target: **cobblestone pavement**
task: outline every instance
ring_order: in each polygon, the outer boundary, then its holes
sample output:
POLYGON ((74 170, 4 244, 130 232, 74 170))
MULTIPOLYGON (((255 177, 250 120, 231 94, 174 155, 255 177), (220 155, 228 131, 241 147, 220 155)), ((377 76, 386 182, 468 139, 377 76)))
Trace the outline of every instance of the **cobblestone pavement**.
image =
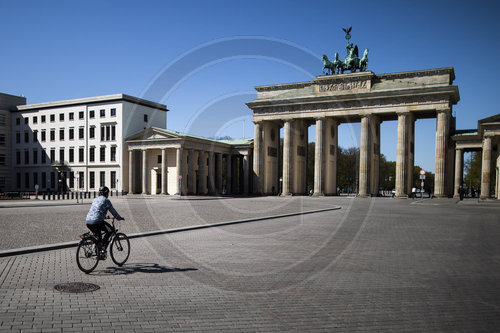
MULTIPOLYGON (((225 209, 238 211, 235 216, 262 205, 260 213, 269 215, 279 204, 296 206, 305 201, 304 210, 341 204, 340 210, 133 239, 130 261, 122 267, 115 266, 109 259, 101 263, 91 275, 85 275, 75 266, 75 248, 0 258, 0 331, 70 332, 77 331, 174 331, 281 332, 286 331, 369 332, 493 332, 500 328, 500 206, 495 204, 459 203, 449 200, 420 201, 416 200, 324 198, 289 199, 255 198, 261 202, 253 206, 244 199, 225 209), (94 292, 74 294, 54 290, 56 284, 79 281, 98 284, 101 288, 94 292)), ((194 212, 199 212, 201 221, 210 221, 224 203, 200 201, 194 212)), ((139 219, 139 209, 131 204, 129 216, 139 219)))

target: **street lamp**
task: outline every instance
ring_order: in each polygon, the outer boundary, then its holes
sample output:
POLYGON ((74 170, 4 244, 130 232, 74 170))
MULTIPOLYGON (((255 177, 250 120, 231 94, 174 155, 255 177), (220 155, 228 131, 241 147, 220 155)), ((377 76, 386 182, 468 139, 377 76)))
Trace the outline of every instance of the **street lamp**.
POLYGON ((79 203, 78 193, 79 183, 79 177, 80 176, 76 175, 76 195, 77 203, 79 203))
POLYGON ((282 195, 282 185, 283 179, 281 176, 279 180, 280 182, 280 190, 279 195, 282 195))

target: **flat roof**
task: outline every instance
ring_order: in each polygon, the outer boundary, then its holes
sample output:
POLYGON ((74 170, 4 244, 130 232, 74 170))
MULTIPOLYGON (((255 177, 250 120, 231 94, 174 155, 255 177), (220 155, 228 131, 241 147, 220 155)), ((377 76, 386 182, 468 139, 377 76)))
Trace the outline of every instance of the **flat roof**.
POLYGON ((35 104, 21 105, 17 106, 17 111, 35 110, 42 109, 63 107, 76 105, 89 104, 94 104, 115 101, 125 101, 157 109, 163 111, 168 112, 166 105, 154 102, 147 100, 124 94, 111 94, 113 95, 108 95, 75 99, 66 100, 42 103, 35 104))

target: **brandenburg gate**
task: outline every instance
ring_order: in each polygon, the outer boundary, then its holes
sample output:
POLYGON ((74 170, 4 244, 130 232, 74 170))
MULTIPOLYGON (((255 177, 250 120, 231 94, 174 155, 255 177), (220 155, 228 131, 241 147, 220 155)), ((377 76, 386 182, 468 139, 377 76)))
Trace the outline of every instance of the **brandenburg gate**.
POLYGON ((395 139, 397 147, 396 170, 396 197, 404 197, 411 193, 414 163, 415 120, 430 118, 436 118, 435 175, 434 196, 439 197, 452 196, 454 191, 455 146, 449 135, 455 131, 455 119, 452 115, 452 106, 459 101, 458 87, 452 84, 455 78, 453 68, 435 69, 377 75, 369 71, 319 76, 308 82, 272 85, 256 87, 258 98, 247 104, 253 111, 254 131, 253 174, 253 192, 257 194, 269 194, 279 190, 280 128, 284 128, 283 152, 282 191, 283 195, 307 193, 306 175, 308 136, 308 128, 311 124, 316 126, 314 164, 314 195, 334 195, 337 191, 337 162, 338 128, 339 124, 361 122, 359 169, 359 184, 358 195, 363 196, 375 196, 379 192, 380 122, 397 120, 397 135, 395 139))

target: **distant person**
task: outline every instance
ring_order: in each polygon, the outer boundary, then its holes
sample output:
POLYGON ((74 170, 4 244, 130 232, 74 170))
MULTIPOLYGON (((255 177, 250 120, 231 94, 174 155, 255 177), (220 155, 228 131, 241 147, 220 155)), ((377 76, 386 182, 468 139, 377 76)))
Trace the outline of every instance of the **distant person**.
POLYGON ((474 198, 475 198, 475 192, 474 188, 471 187, 471 197, 474 198))
POLYGON ((459 197, 461 201, 463 200, 464 196, 464 189, 462 185, 460 185, 458 191, 459 197))
POLYGON ((99 189, 99 196, 94 199, 86 218, 86 225, 98 239, 98 246, 101 256, 105 256, 106 247, 107 247, 109 239, 112 233, 112 226, 108 223, 104 221, 108 211, 118 220, 124 220, 113 207, 110 200, 108 198, 110 190, 105 186, 101 186, 99 189), (102 232, 106 232, 103 240, 102 238, 102 232))

